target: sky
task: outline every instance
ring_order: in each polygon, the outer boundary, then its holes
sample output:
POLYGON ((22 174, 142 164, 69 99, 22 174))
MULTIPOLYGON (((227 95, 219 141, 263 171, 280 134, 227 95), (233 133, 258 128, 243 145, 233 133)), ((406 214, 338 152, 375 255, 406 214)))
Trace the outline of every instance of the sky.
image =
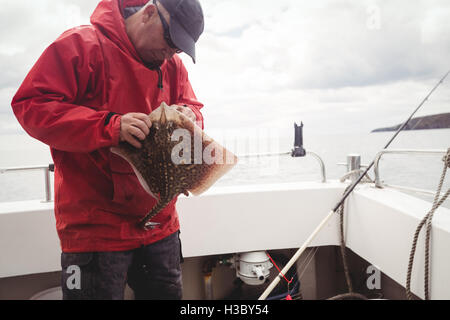
MULTIPOLYGON (((327 134, 351 132, 366 133, 378 127, 390 126, 404 121, 438 81, 450 68, 450 2, 446 0, 323 0, 311 1, 289 0, 202 0, 205 17, 205 31, 197 44, 197 64, 193 64, 188 56, 181 54, 189 73, 189 77, 197 97, 205 106, 203 110, 206 130, 264 128, 279 130, 281 134, 292 132, 293 123, 302 121, 309 132, 327 134)), ((23 132, 11 110, 10 101, 28 72, 45 48, 65 30, 78 25, 89 23, 89 17, 99 1, 89 0, 0 0, 0 137, 23 132)), ((418 114, 423 115, 450 112, 450 77, 436 92, 418 114)))

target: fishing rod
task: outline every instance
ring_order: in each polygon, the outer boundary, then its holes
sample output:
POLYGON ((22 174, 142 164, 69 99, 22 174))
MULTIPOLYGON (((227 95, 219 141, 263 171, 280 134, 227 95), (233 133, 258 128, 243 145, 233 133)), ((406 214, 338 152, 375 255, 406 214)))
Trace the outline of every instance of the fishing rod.
MULTIPOLYGON (((375 162, 375 158, 366 169, 353 184, 349 187, 340 200, 336 205, 327 215, 323 220, 308 238, 305 242, 297 251, 291 259, 281 271, 278 275, 265 290, 258 300, 265 300, 282 278, 298 259, 307 247, 317 235, 330 219, 342 205, 347 198, 354 189, 366 175, 373 166, 375 162)), ((416 108, 406 121, 400 127, 385 146, 383 150, 387 149, 390 145, 395 139, 398 135, 408 124, 413 117, 429 98, 433 93, 443 82, 446 78, 450 72, 449 70, 416 108)))

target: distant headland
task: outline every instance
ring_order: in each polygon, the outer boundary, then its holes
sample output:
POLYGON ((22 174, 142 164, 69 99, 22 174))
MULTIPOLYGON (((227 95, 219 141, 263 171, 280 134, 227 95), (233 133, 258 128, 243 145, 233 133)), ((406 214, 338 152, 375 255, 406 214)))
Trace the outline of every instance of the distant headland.
MULTIPOLYGON (((444 113, 442 114, 438 114, 420 117, 415 118, 411 119, 407 126, 403 130, 418 130, 433 129, 437 129, 450 128, 450 113, 444 113)), ((371 131, 373 132, 396 131, 399 129, 402 124, 399 124, 391 127, 379 128, 371 131)))

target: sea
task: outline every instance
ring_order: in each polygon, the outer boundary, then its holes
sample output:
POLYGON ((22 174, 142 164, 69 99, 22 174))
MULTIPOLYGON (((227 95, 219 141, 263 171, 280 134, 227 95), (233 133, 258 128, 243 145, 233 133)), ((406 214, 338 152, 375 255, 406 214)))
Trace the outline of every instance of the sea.
MULTIPOLYGON (((265 157, 241 157, 237 165, 217 182, 213 187, 287 183, 306 181, 321 181, 320 163, 310 155, 296 159, 288 155, 265 157)), ((376 133, 339 133, 335 134, 305 133, 303 138, 304 150, 318 154, 325 164, 327 180, 341 178, 346 172, 346 159, 349 154, 361 155, 361 164, 370 164, 378 152, 383 149, 395 132, 378 132, 376 133)), ((388 154, 383 157, 380 163, 380 176, 383 183, 436 191, 443 169, 442 155, 404 155, 388 154)), ((53 162, 47 146, 25 134, 11 134, 9 135, 0 135, 0 169, 13 167, 44 166, 53 162)), ((266 131, 252 132, 248 130, 216 139, 238 155, 274 153, 289 153, 293 148, 294 136, 271 133, 266 131)), ((0 202, 12 202, 45 198, 45 183, 43 171, 0 172, 0 202)), ((450 129, 435 129, 431 130, 418 130, 401 132, 388 149, 443 150, 450 148, 450 129)), ((442 189, 444 193, 450 186, 450 171, 449 169, 442 189)), ((434 201, 432 196, 407 192, 430 202, 434 201)), ((450 199, 443 206, 450 208, 450 199)), ((373 179, 373 169, 368 174, 373 179)))

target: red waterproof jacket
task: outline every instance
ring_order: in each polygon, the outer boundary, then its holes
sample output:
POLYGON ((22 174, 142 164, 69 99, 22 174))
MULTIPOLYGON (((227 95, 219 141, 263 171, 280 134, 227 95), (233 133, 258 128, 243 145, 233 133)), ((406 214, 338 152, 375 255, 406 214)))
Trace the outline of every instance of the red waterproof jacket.
POLYGON ((124 0, 102 0, 91 17, 92 25, 78 27, 65 32, 47 48, 29 73, 13 99, 12 108, 21 125, 32 136, 50 146, 55 166, 55 207, 56 225, 63 252, 116 251, 129 250, 155 242, 179 230, 179 223, 174 200, 152 220, 162 224, 154 230, 146 231, 136 228, 136 223, 149 212, 156 202, 143 188, 127 162, 110 152, 110 147, 118 145, 121 115, 131 112, 150 113, 164 101, 169 105, 176 104, 189 106, 203 125, 203 119, 199 110, 203 105, 197 101, 188 79, 187 72, 180 58, 176 55, 162 65, 160 73, 146 68, 126 34, 122 12, 124 0), (157 86, 162 81, 163 90, 157 86))

